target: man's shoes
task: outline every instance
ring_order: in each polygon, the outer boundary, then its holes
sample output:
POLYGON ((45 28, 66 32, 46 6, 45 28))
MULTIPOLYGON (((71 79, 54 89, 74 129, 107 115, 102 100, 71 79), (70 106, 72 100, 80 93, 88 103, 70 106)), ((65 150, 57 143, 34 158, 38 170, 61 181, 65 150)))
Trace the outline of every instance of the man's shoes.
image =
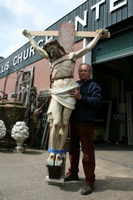
POLYGON ((70 181, 75 181, 79 180, 78 174, 71 174, 67 173, 64 180, 65 182, 70 181))
POLYGON ((92 184, 93 185, 87 184, 81 189, 81 194, 83 195, 87 195, 93 192, 94 189, 94 185, 92 184))

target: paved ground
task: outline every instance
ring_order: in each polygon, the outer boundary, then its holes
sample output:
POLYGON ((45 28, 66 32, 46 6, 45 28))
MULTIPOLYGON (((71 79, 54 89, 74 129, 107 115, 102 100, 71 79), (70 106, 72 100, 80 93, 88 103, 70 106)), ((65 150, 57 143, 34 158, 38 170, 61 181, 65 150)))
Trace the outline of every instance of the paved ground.
MULTIPOLYGON (((80 199, 87 200, 85 199, 94 200, 133 200, 133 148, 126 145, 120 146, 122 145, 100 144, 95 144, 96 154, 96 178, 95 191, 91 194, 83 197, 80 193, 80 189, 84 183, 84 175, 81 162, 80 163, 80 181, 76 182, 68 182, 58 186, 56 185, 50 185, 46 183, 45 178, 47 169, 45 165, 46 159, 48 155, 47 151, 40 150, 26 149, 25 153, 15 153, 11 150, 4 149, 0 148, 0 200, 52 200, 82 200, 80 199)), ((66 172, 69 164, 67 155, 66 172)))

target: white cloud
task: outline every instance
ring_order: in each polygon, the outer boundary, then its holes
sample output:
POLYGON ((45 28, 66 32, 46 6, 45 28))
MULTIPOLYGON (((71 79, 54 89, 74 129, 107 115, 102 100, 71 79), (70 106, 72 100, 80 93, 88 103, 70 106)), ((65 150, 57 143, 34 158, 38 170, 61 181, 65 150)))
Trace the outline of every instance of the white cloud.
POLYGON ((10 45, 4 50, 3 55, 9 55, 14 52, 18 49, 23 46, 23 43, 19 42, 21 43, 13 44, 15 45, 10 45))
POLYGON ((26 11, 28 7, 27 5, 28 5, 25 0, 13 0, 15 1, 8 0, 4 0, 3 3, 3 5, 13 12, 17 14, 20 14, 26 11))

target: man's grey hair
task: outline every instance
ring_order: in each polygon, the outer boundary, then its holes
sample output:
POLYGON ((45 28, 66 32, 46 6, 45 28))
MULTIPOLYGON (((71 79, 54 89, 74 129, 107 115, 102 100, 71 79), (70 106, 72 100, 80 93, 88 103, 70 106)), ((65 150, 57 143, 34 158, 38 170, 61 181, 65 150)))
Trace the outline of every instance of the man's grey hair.
POLYGON ((90 71, 91 73, 92 71, 92 67, 87 63, 81 63, 78 68, 78 72, 83 64, 84 65, 88 66, 88 68, 90 71))

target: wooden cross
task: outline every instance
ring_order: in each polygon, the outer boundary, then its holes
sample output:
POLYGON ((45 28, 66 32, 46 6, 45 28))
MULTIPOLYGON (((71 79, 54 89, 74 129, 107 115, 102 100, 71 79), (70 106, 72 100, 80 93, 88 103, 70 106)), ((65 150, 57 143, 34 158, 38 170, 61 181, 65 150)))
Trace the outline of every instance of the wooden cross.
MULTIPOLYGON (((68 22, 62 22, 59 26, 59 31, 30 31, 31 35, 34 36, 58 36, 58 40, 60 44, 61 45, 65 48, 66 52, 72 52, 74 47, 74 37, 95 37, 97 35, 97 31, 93 32, 94 31, 75 31, 75 27, 72 23, 68 22)), ((107 30, 107 34, 106 34, 101 38, 110 38, 110 34, 107 30)))

